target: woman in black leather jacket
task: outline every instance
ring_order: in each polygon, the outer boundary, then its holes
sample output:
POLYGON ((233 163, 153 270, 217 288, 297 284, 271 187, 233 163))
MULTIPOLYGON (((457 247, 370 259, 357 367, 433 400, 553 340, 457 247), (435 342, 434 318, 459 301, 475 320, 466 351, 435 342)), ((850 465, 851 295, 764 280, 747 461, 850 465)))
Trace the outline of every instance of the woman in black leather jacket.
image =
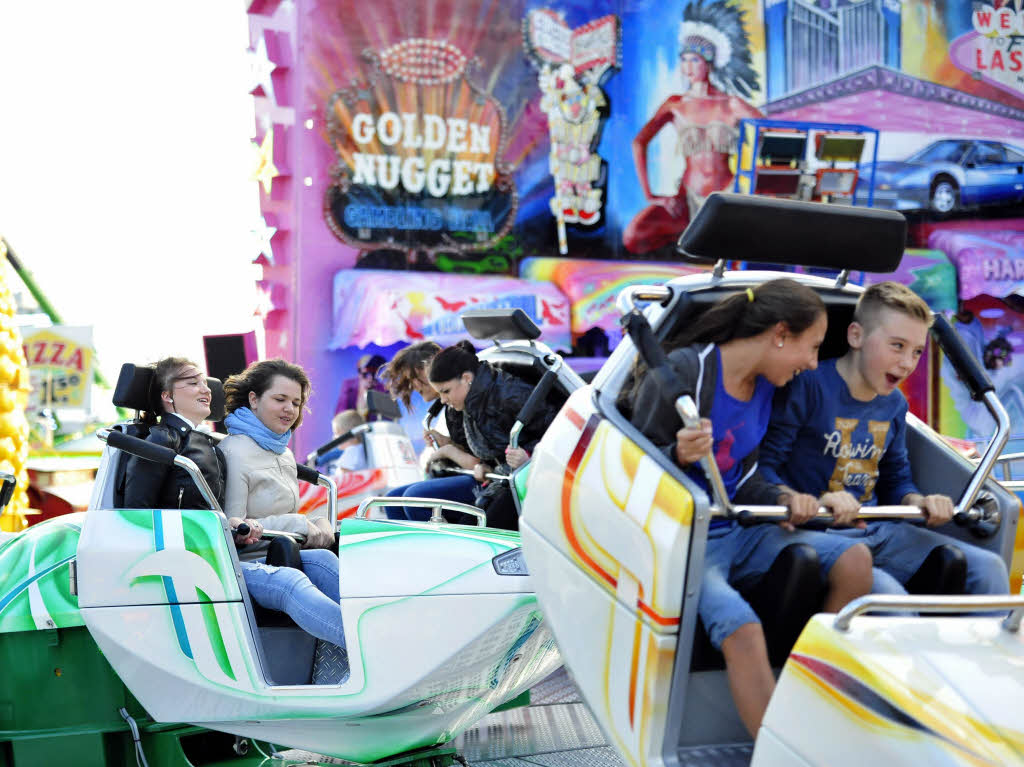
MULTIPOLYGON (((193 460, 207 481, 218 502, 223 503, 224 495, 225 460, 211 436, 195 429, 209 416, 212 395, 204 376, 195 364, 185 358, 169 357, 157 362, 150 394, 151 409, 144 414, 143 421, 151 426, 146 441, 174 450, 178 454, 193 460), (157 422, 156 413, 164 413, 157 422)), ((174 466, 164 466, 131 455, 126 468, 124 504, 126 508, 200 509, 209 507, 194 482, 184 469, 174 466)))
MULTIPOLYGON (((476 480, 483 482, 485 474, 496 470, 505 474, 526 462, 556 413, 555 409, 547 404, 541 406, 520 434, 519 447, 513 449, 509 445, 510 431, 533 389, 530 384, 479 359, 459 344, 443 350, 432 360, 428 378, 444 403, 462 413, 466 442, 471 452, 479 461, 474 467, 476 480)), ((487 487, 477 502, 488 512, 488 526, 517 529, 518 521, 507 483, 501 482, 487 487)))

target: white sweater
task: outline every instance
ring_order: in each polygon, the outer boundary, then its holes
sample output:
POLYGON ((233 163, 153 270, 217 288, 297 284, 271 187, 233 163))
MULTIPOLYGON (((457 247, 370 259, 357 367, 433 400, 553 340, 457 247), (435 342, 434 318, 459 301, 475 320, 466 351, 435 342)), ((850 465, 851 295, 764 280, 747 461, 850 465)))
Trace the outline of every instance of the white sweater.
POLYGON ((299 494, 296 461, 289 448, 279 455, 261 447, 247 435, 236 434, 225 437, 219 445, 225 457, 227 468, 224 511, 228 517, 256 519, 267 529, 296 533, 308 534, 311 524, 304 515, 298 514, 299 494))

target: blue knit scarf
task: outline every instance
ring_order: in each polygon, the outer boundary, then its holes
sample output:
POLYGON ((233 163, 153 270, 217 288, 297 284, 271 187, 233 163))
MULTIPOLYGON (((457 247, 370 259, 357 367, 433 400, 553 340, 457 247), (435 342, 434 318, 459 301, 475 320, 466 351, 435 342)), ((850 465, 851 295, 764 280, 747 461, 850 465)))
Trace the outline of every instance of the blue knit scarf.
POLYGON ((283 434, 277 434, 270 429, 247 407, 240 407, 227 416, 224 422, 229 434, 242 434, 251 438, 262 448, 273 452, 279 455, 285 451, 292 434, 291 428, 283 434))

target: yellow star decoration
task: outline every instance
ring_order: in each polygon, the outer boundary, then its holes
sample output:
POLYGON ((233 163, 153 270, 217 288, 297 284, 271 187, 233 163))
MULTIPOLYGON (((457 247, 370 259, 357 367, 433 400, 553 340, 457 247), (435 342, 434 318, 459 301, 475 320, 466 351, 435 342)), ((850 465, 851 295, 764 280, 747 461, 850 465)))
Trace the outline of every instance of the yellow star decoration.
POLYGON ((259 146, 253 143, 253 147, 256 151, 256 166, 251 176, 251 180, 257 181, 262 185, 265 194, 271 194, 272 180, 280 174, 273 162, 273 130, 268 130, 259 146))

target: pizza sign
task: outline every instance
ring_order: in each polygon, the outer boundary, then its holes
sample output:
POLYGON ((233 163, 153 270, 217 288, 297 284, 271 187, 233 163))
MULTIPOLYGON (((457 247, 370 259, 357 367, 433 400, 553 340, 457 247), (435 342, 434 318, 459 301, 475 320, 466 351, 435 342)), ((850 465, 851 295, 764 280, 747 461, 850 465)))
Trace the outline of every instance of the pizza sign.
POLYGON ((91 327, 66 327, 56 326, 51 328, 25 330, 23 334, 23 349, 29 369, 32 391, 29 398, 29 408, 53 407, 70 408, 85 408, 89 406, 89 398, 93 369, 93 353, 91 341, 91 327))

